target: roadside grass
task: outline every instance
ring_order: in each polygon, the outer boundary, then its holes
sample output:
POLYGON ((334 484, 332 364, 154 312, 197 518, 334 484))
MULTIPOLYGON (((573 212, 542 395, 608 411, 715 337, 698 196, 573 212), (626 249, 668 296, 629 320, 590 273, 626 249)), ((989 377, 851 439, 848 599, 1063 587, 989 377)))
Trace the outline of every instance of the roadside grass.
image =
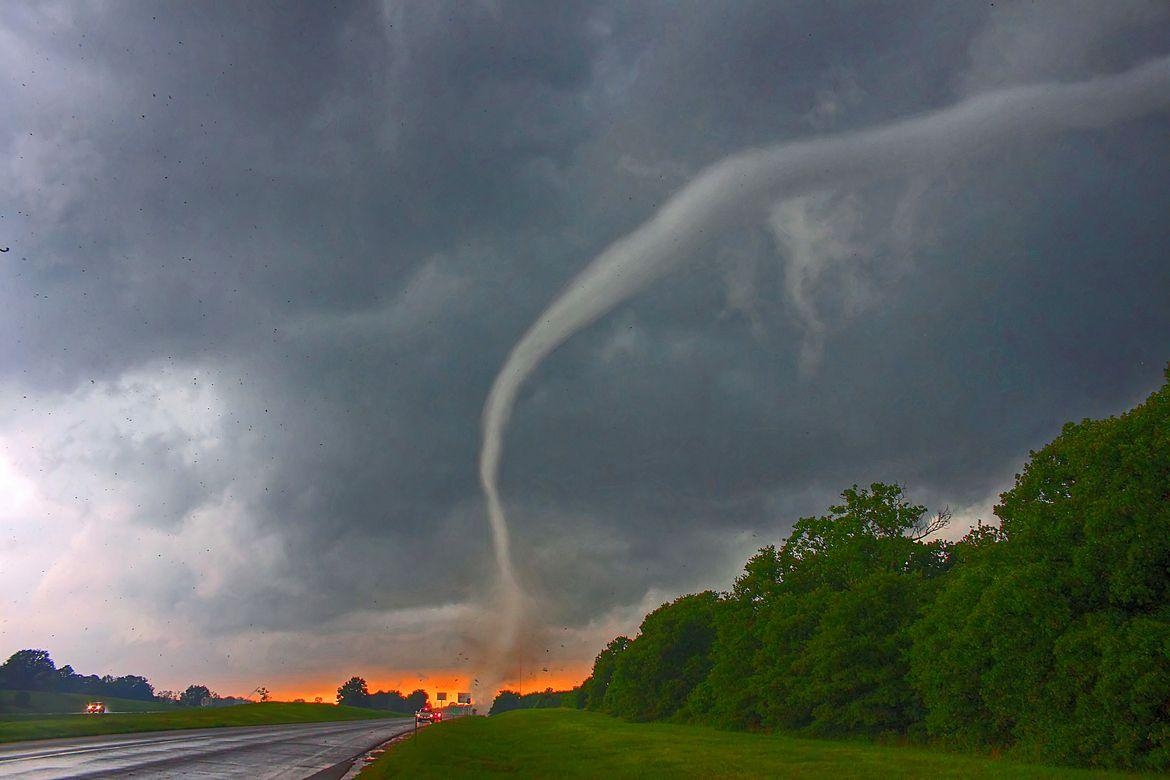
POLYGON ((564 709, 514 711, 498 716, 461 718, 421 729, 417 736, 396 744, 361 774, 361 780, 402 776, 475 776, 510 774, 532 777, 654 777, 933 778, 1132 778, 1136 775, 1019 764, 1003 760, 925 749, 721 731, 703 727, 653 723, 629 723, 596 713, 564 709))
POLYGON ((74 693, 28 692, 0 690, 0 721, 43 717, 47 714, 56 715, 81 714, 90 701, 103 701, 111 712, 134 713, 173 710, 178 706, 168 702, 132 700, 74 693), (25 707, 17 703, 18 697, 22 693, 28 697, 28 703, 25 707))
POLYGON ((407 717, 396 713, 368 709, 320 704, 268 702, 209 708, 177 708, 170 712, 109 714, 99 716, 71 715, 36 719, 0 720, 0 743, 24 740, 166 730, 236 726, 269 725, 407 717))

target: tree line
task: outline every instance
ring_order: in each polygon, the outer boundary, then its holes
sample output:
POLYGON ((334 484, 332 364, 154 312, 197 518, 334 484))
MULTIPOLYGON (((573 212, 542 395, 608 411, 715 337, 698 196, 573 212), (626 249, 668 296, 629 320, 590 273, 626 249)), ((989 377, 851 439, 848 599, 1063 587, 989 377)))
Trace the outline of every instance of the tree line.
POLYGON ((1135 409, 1116 417, 1067 424, 1056 439, 1031 457, 994 510, 999 526, 979 525, 955 543, 930 536, 948 517, 910 502, 898 485, 852 486, 825 515, 801 518, 783 543, 758 550, 727 592, 688 594, 647 614, 636 638, 616 637, 597 657, 590 677, 568 697, 572 705, 635 720, 675 720, 739 729, 931 742, 1055 763, 1151 770, 1170 769, 1170 367, 1166 384, 1135 409))
POLYGON ((84 694, 145 701, 155 701, 155 689, 145 677, 135 675, 115 676, 80 675, 68 664, 57 668, 48 651, 40 649, 25 649, 12 654, 0 667, 0 690, 37 691, 84 694))
MULTIPOLYGON (((146 677, 135 675, 82 675, 75 672, 72 666, 67 664, 58 668, 47 650, 39 649, 24 649, 13 653, 0 667, 0 690, 18 691, 22 695, 13 700, 28 707, 30 699, 28 694, 34 692, 71 693, 84 694, 96 699, 115 698, 152 702, 166 702, 184 706, 223 705, 242 703, 247 700, 233 697, 222 697, 204 685, 192 684, 182 691, 156 690, 146 677)), ((262 700, 268 696, 265 688, 263 693, 262 700)))
POLYGON ((521 709, 546 708, 556 708, 566 706, 575 706, 576 700, 576 691, 555 691, 550 687, 543 691, 524 694, 509 690, 501 690, 494 699, 488 714, 494 715, 509 711, 521 709))
POLYGON ((407 714, 412 714, 420 709, 427 703, 429 696, 424 689, 416 689, 406 696, 397 690, 369 692, 367 683, 362 677, 354 676, 341 685, 337 692, 337 704, 342 705, 389 711, 407 714))

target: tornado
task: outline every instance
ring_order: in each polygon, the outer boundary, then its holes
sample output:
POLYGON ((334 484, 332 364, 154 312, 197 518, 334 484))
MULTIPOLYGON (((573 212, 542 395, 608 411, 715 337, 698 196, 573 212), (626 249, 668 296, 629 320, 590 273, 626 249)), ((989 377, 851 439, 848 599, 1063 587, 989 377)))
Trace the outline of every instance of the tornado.
POLYGON ((492 642, 496 664, 507 658, 516 640, 526 598, 512 560, 508 525, 497 485, 505 435, 520 387, 552 351, 610 310, 701 253, 701 249, 729 227, 764 220, 770 202, 826 188, 855 186, 879 179, 912 176, 990 155, 1007 146, 1030 143, 1064 131, 1086 131, 1115 125, 1170 108, 1170 58, 1161 58, 1122 73, 1074 83, 1052 83, 1017 87, 980 94, 945 109, 867 130, 744 150, 710 165, 674 194, 648 221, 607 247, 575 277, 514 345, 493 383, 483 410, 479 475, 487 506, 498 578, 498 613, 492 642))

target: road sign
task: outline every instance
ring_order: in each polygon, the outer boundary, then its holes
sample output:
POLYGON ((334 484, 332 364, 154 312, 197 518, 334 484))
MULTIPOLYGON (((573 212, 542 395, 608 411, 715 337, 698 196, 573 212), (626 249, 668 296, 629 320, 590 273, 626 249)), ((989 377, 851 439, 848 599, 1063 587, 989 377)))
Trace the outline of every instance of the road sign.
POLYGON ((468 692, 461 692, 457 694, 457 703, 461 705, 471 705, 471 694, 468 692))
POLYGON ((436 697, 439 702, 446 701, 447 697, 447 692, 437 692, 436 697))

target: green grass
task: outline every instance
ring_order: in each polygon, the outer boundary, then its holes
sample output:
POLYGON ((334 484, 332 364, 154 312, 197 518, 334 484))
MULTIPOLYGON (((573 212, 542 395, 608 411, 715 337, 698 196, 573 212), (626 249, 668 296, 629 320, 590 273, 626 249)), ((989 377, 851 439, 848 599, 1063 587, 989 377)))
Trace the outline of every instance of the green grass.
POLYGON ((0 695, 0 721, 33 717, 42 717, 46 714, 58 715, 83 713, 87 704, 92 701, 103 701, 112 712, 132 713, 160 711, 176 709, 176 705, 166 702, 151 702, 114 698, 105 698, 86 694, 39 692, 27 692, 29 699, 29 706, 23 707, 16 704, 17 691, 1 690, 0 695))
POLYGON ((98 716, 79 715, 0 721, 0 742, 59 737, 67 737, 149 731, 234 726, 267 725, 333 721, 346 721, 403 716, 388 712, 323 704, 270 703, 202 708, 177 708, 172 711, 155 713, 114 713, 98 716))
POLYGON ((701 727, 664 724, 632 724, 595 713, 561 709, 516 711, 488 718, 462 718, 422 729, 416 737, 393 746, 361 775, 362 780, 384 777, 518 775, 533 777, 728 777, 887 778, 891 777, 1020 778, 1135 777, 1127 774, 1094 772, 1019 764, 1001 760, 923 749, 723 731, 701 727))

